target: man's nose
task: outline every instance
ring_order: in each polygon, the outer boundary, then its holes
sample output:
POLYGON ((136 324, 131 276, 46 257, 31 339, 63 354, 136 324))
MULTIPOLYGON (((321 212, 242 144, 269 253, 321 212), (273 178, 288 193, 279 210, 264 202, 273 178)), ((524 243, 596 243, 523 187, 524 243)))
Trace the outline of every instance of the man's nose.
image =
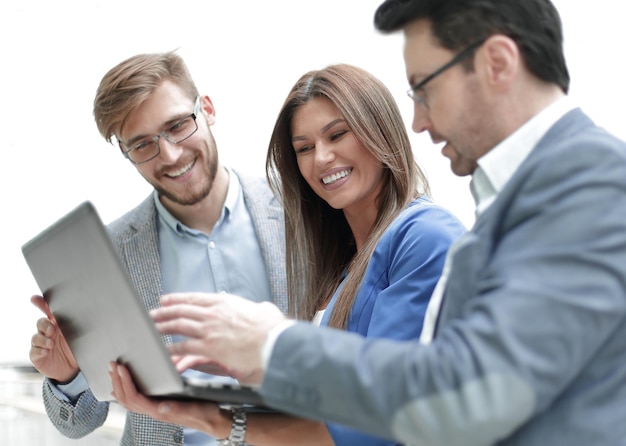
POLYGON ((414 103, 414 112, 412 124, 412 130, 416 133, 421 133, 430 130, 432 124, 429 117, 429 112, 419 105, 420 104, 414 103))
POLYGON ((163 161, 168 162, 175 162, 179 158, 182 151, 182 145, 173 143, 168 140, 162 136, 160 136, 157 142, 159 145, 160 151, 159 155, 163 161))

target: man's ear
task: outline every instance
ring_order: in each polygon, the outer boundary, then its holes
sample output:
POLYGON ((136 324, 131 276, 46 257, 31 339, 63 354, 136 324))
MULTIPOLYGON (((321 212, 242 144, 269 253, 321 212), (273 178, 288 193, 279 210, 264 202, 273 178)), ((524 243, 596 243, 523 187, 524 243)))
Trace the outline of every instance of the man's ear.
POLYGON ((509 37, 504 35, 497 34, 488 38, 483 45, 476 57, 480 59, 480 63, 485 71, 487 82, 491 85, 497 88, 508 88, 516 77, 522 63, 519 49, 515 41, 509 37))
POLYGON ((205 95, 200 97, 201 104, 201 108, 205 115, 209 125, 214 125, 216 118, 216 112, 209 95, 205 95))

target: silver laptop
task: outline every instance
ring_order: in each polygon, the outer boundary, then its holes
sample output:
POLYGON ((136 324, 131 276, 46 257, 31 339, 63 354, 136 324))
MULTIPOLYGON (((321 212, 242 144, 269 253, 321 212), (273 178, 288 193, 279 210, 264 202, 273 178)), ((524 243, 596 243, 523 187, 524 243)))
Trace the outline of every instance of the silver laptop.
POLYGON ((108 365, 110 361, 118 361, 128 366, 140 391, 149 396, 181 399, 197 399, 213 401, 224 407, 243 406, 253 410, 268 410, 255 388, 234 383, 225 383, 218 378, 209 381, 187 380, 178 373, 149 314, 138 295, 109 238, 106 230, 93 204, 87 200, 22 246, 22 252, 30 269, 96 398, 102 401, 112 400, 108 365))

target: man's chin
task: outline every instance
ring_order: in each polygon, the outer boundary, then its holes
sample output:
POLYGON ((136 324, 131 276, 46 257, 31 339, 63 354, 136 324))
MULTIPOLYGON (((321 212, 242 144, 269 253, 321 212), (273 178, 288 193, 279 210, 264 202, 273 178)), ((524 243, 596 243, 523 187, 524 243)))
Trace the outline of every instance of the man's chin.
POLYGON ((477 166, 475 163, 459 162, 455 162, 454 160, 450 160, 450 167, 453 173, 457 176, 462 177, 472 175, 477 166))
POLYGON ((185 206, 191 206, 195 205, 199 203, 208 196, 208 191, 203 191, 203 193, 196 193, 176 194, 166 190, 161 189, 157 189, 159 196, 166 199, 168 201, 175 204, 185 206))

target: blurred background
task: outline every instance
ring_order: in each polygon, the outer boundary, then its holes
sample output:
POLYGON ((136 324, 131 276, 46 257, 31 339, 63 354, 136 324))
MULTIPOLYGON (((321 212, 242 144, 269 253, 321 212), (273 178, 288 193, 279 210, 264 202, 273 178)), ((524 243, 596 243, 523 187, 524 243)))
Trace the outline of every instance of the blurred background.
MULTIPOLYGON (((294 81, 304 72, 342 61, 361 66, 380 78, 394 94, 410 129, 412 104, 405 94, 407 85, 402 57, 402 35, 383 36, 373 29, 373 13, 382 0, 241 0, 236 2, 188 0, 169 2, 162 0, 27 1, 1 3, 0 49, 3 56, 0 89, 0 125, 5 173, 0 176, 0 187, 5 193, 0 239, 1 273, 5 287, 0 302, 0 444, 53 444, 55 433, 47 423, 38 431, 45 440, 23 441, 18 426, 34 431, 23 413, 41 413, 37 375, 23 374, 29 371, 28 349, 39 313, 29 302, 30 295, 40 293, 21 255, 21 245, 82 201, 92 200, 106 223, 116 218, 151 193, 148 185, 114 147, 106 143, 98 133, 92 117, 92 103, 97 85, 106 71, 125 58, 138 53, 177 49, 187 62, 201 93, 210 95, 217 111, 217 122, 212 128, 223 163, 245 172, 264 174, 265 152, 277 112, 294 81), (32 406, 17 407, 21 395, 31 394, 32 406)), ((624 3, 611 0, 554 0, 563 20, 566 54, 572 79, 570 95, 601 125, 626 140, 622 105, 626 97, 622 56, 624 3)), ((450 172, 448 162, 425 135, 411 135, 416 157, 430 178, 434 199, 451 210, 469 227, 473 224, 473 203, 468 188, 469 178, 457 178, 450 172)), ((112 433, 120 421, 112 417, 112 433)))

